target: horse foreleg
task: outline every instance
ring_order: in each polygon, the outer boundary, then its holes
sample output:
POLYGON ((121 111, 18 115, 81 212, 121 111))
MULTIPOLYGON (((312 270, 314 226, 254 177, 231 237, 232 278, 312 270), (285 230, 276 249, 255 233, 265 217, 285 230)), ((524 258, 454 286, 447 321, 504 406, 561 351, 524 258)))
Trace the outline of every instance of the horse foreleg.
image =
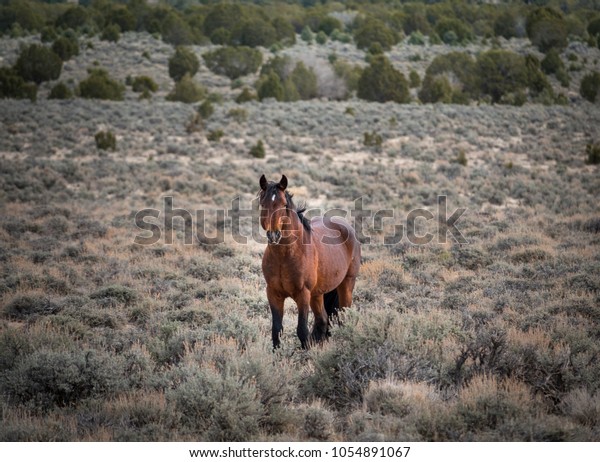
POLYGON ((309 345, 309 340, 308 317, 310 306, 310 292, 306 289, 299 294, 295 299, 298 309, 298 319, 297 334, 300 340, 303 349, 308 349, 309 345))
POLYGON ((328 331, 328 317, 324 307, 324 295, 313 295, 310 301, 310 305, 314 315, 315 321, 311 337, 314 342, 320 343, 327 337, 328 331))
POLYGON ((267 286, 267 295, 272 315, 272 333, 273 349, 280 347, 280 337, 283 330, 283 325, 284 303, 285 298, 280 296, 267 286))

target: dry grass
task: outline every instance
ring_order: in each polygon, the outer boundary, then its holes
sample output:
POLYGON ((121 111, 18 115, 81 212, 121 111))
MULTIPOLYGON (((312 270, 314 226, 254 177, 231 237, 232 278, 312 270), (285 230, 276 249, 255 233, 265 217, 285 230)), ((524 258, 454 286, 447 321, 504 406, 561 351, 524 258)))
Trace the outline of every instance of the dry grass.
MULTIPOLYGON (((206 141, 205 133, 186 134, 185 127, 195 108, 162 100, 170 86, 165 67, 171 48, 145 35, 138 47, 155 47, 153 63, 136 64, 109 43, 93 41, 96 48, 82 54, 64 77, 75 79, 95 57, 117 77, 124 66, 131 75, 150 75, 162 87, 152 101, 139 101, 129 94, 126 103, 71 101, 68 109, 57 101, 7 101, 0 117, 0 341, 1 440, 135 441, 190 440, 407 440, 593 440, 599 440, 600 347, 598 343, 600 295, 598 169, 585 163, 585 143, 600 136, 600 111, 587 103, 563 107, 435 106, 316 101, 291 103, 244 103, 245 121, 227 115, 241 107, 230 100, 238 93, 203 69, 197 77, 205 86, 224 95, 204 129, 225 132, 219 144, 206 141), (310 207, 349 209, 360 196, 368 208, 394 210, 394 219, 384 219, 382 229, 367 228, 374 240, 363 248, 363 262, 353 305, 326 345, 303 352, 295 335, 296 307, 287 301, 282 350, 271 352, 269 312, 261 269, 262 242, 234 243, 229 217, 217 224, 215 209, 228 209, 236 197, 249 209, 263 172, 270 178, 285 172, 296 196, 310 207), (173 244, 135 245, 134 212, 148 207, 163 211, 163 197, 172 195, 175 208, 207 210, 209 236, 222 227, 226 241, 214 247, 197 241, 185 246, 183 220, 174 220, 173 244), (416 207, 436 212, 438 195, 447 195, 448 216, 459 206, 467 209, 457 225, 469 243, 460 246, 449 236, 447 242, 412 245, 406 238, 391 246, 382 242, 416 207), (98 155, 92 135, 102 128, 117 134, 119 151, 98 155), (381 152, 370 152, 362 144, 363 132, 380 132, 384 139, 381 152), (268 151, 265 160, 251 159, 246 152, 261 138, 268 151), (453 162, 461 148, 469 159, 466 167, 453 162)), ((419 47, 425 61, 411 64, 423 68, 443 48, 419 47)), ((326 45, 351 62, 363 60, 334 42, 326 45)), ((436 220, 421 221, 417 232, 436 231, 436 220)), ((398 61, 416 51, 399 47, 390 54, 398 61)), ((250 223, 242 221, 241 232, 250 235, 250 223)), ((312 47, 325 58, 331 49, 312 47)), ((290 53, 306 53, 303 44, 290 53)))

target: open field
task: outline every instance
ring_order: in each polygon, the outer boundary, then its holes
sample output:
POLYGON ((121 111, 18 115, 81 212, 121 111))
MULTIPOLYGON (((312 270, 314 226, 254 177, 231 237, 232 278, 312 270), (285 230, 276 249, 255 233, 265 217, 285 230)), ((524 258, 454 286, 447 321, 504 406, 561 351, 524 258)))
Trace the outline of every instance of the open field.
MULTIPOLYGON (((76 99, 46 100, 51 85, 41 85, 37 102, 0 99, 0 371, 1 409, 0 440, 139 441, 162 440, 429 440, 600 440, 600 178, 597 166, 586 163, 586 144, 600 142, 600 107, 577 96, 582 71, 572 76, 566 106, 430 105, 317 100, 281 103, 271 100, 236 104, 229 79, 212 74, 203 64, 195 79, 222 98, 203 128, 188 129, 196 106, 164 101, 172 85, 166 64, 174 49, 146 34, 129 33, 116 44, 90 38, 93 45, 65 65, 61 79, 76 84, 95 61, 123 82, 128 75, 150 75, 159 85, 158 93, 143 101, 128 88, 123 102, 76 99), (265 241, 234 242, 230 214, 219 222, 216 210, 230 210, 236 197, 249 210, 263 172, 272 180, 286 173, 293 193, 310 208, 351 210, 360 197, 365 209, 394 211, 381 230, 366 221, 371 243, 363 245, 363 262, 353 305, 326 345, 302 352, 295 334, 295 305, 287 302, 282 350, 271 351, 270 318, 260 264, 265 241), (175 217, 172 244, 166 230, 155 245, 136 245, 135 212, 148 208, 160 210, 159 225, 165 218, 164 197, 172 197, 174 208, 205 211, 209 237, 223 230, 223 244, 185 243, 185 222, 175 217), (468 242, 459 246, 452 238, 417 246, 406 238, 391 246, 383 241, 416 208, 437 212, 438 196, 447 196, 448 217, 457 208, 466 208, 456 225, 468 242), (116 134, 116 152, 97 150, 94 135, 104 129, 116 134), (267 157, 258 160, 248 154, 259 139, 264 142, 267 157), (364 132, 381 134, 381 147, 364 146, 364 132), (220 141, 207 141, 208 132, 223 130, 220 141)), ((439 48, 398 45, 388 54, 399 69, 423 72, 439 48), (419 52, 424 62, 406 61, 419 52)), ((299 44, 288 53, 325 61, 331 50, 299 44)), ((6 63, 15 61, 20 40, 4 38, 0 46, 6 63)), ((363 57, 355 48, 329 43, 341 57, 358 64, 363 57)), ((418 235, 437 230, 433 220, 417 222, 418 235)), ((583 47, 590 70, 600 50, 583 47)), ((250 235, 250 220, 242 220, 242 235, 250 235)), ((514 40, 507 45, 518 51, 524 41, 514 40)), ((193 46, 198 55, 212 47, 193 46)))

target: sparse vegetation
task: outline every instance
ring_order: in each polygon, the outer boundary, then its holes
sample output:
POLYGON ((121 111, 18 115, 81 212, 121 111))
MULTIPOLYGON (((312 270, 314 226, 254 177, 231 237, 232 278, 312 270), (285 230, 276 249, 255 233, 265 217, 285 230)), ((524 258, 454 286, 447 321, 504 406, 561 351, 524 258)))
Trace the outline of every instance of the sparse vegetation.
POLYGON ((206 91, 202 86, 197 84, 187 73, 182 79, 176 82, 174 87, 171 92, 167 95, 166 99, 170 101, 176 101, 191 104, 201 100, 206 96, 206 91))
POLYGON ((0 5, 2 64, 0 71, 0 301, 0 440, 5 441, 559 441, 597 441, 600 418, 599 263, 600 208, 597 201, 600 128, 597 68, 600 56, 593 33, 593 11, 576 2, 543 4, 561 9, 570 38, 566 50, 533 50, 523 20, 542 3, 416 2, 340 2, 117 2, 105 0, 73 4, 11 0, 0 5), (272 352, 270 315, 261 268, 262 243, 236 241, 255 232, 244 218, 234 240, 235 210, 231 198, 239 198, 240 211, 250 209, 264 171, 287 174, 295 202, 324 210, 359 208, 383 211, 363 220, 362 265, 351 308, 332 327, 329 342, 303 352, 295 335, 295 305, 287 300, 281 349, 272 352), (197 56, 226 47, 270 42, 267 63, 232 81, 200 64, 194 77, 183 72, 178 90, 198 101, 188 106, 167 99, 174 84, 167 62, 184 43, 197 56), (14 70, 22 49, 39 43, 41 30, 47 47, 60 36, 77 37, 82 51, 65 63, 58 80, 38 85, 14 70), (399 40, 387 50, 376 40, 358 51, 352 35, 375 17, 399 40), (116 100, 46 100, 85 94, 85 82, 95 74, 94 93, 117 94, 116 100), (365 82, 381 94, 402 89, 373 102, 352 97, 365 91, 365 82), (124 31, 118 43, 101 41, 99 35, 110 24, 124 31), (158 224, 159 242, 139 243, 152 232, 135 224, 158 224), (138 221, 140 210, 160 210, 160 218, 138 221), (464 41, 450 27, 456 20, 469 30, 464 41), (568 88, 563 85, 558 57, 568 68, 568 88), (294 38, 303 30, 310 31, 311 44, 294 38), (203 218, 185 211, 204 211, 205 228, 193 227, 203 218), (467 241, 459 243, 453 223, 467 241), (148 102, 137 97, 155 91, 148 102))

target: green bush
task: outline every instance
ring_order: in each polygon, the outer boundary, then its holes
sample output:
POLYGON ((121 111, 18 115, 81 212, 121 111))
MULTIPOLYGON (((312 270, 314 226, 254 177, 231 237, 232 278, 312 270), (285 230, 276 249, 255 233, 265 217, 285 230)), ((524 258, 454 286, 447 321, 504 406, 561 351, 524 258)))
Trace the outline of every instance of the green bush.
POLYGON ((53 314, 59 311, 60 307, 46 296, 28 295, 18 295, 7 303, 4 309, 4 315, 11 319, 16 319, 23 320, 33 316, 53 314))
POLYGON ((592 72, 584 76, 581 81, 580 86, 580 93, 582 97, 593 103, 597 100, 597 97, 600 90, 600 73, 596 72, 592 72))
POLYGON ((528 15, 526 25, 527 34, 533 45, 535 45, 543 54, 553 48, 562 49, 566 47, 568 34, 567 24, 564 17, 560 12, 548 7, 541 7, 534 10, 528 15))
POLYGON ((596 165, 600 164, 600 144, 594 143, 589 143, 586 145, 587 163, 592 165, 596 165))
POLYGON ((413 45, 425 45, 426 41, 424 36, 423 35, 420 31, 415 31, 410 34, 410 35, 408 39, 408 44, 413 45))
POLYGON ((314 34, 310 27, 307 25, 302 29, 301 34, 301 39, 309 44, 312 43, 312 42, 314 38, 314 34))
POLYGON ((284 88, 280 78, 275 72, 271 71, 266 75, 261 76, 257 82, 257 96, 261 101, 267 98, 274 98, 278 101, 282 101, 284 98, 284 88))
MULTIPOLYGON (((286 80, 293 86, 300 100, 308 100, 316 97, 318 89, 317 84, 317 78, 313 70, 306 67, 302 61, 297 63, 294 69, 289 75, 286 80)), ((290 99, 286 98, 286 100, 294 100, 290 99)))
POLYGON ((74 56, 79 55, 79 45, 77 40, 78 39, 64 36, 60 36, 62 37, 57 38, 52 45, 52 50, 60 57, 63 62, 70 60, 74 56))
POLYGON ((207 100, 197 107, 197 112, 204 120, 208 119, 213 115, 214 111, 214 107, 212 103, 208 100, 207 100))
POLYGON ((123 100, 124 91, 125 89, 124 85, 110 78, 108 73, 105 69, 98 68, 94 69, 89 69, 87 78, 79 83, 78 90, 79 94, 82 98, 110 100, 118 101, 123 100))
POLYGON ((261 46, 267 48, 274 44, 278 40, 276 31, 272 24, 261 18, 257 17, 244 21, 238 25, 232 34, 232 41, 241 45, 251 47, 256 47, 261 46))
POLYGON ((443 18, 436 24, 435 29, 436 32, 441 38, 444 43, 451 45, 463 44, 473 39, 473 33, 470 27, 461 20, 453 18, 443 18))
MULTIPOLYGON (((114 134, 110 131, 100 131, 95 134, 95 139, 96 145, 99 150, 112 151, 116 151, 116 138, 114 134)), ((98 295, 91 298, 100 298, 98 295)))
POLYGON ((12 98, 19 99, 30 99, 32 102, 36 100, 38 87, 33 83, 26 83, 24 79, 19 75, 18 75, 13 68, 3 67, 5 68, 0 68, 0 99, 12 98))
POLYGON ((318 44, 322 45, 326 43, 328 38, 327 34, 324 33, 326 32, 320 31, 319 31, 316 36, 315 39, 318 44))
POLYGON ((81 6, 76 6, 68 9, 57 18, 54 23, 57 28, 67 29, 71 29, 76 30, 82 28, 87 24, 90 19, 89 10, 81 6))
POLYGON ((542 69, 547 75, 556 74, 560 69, 564 69, 564 64, 560 57, 558 50, 554 48, 550 50, 542 60, 540 64, 542 69))
POLYGON ((213 72, 220 75, 224 75, 234 80, 242 76, 256 72, 262 63, 262 53, 258 50, 250 48, 245 46, 235 47, 226 46, 202 55, 208 68, 213 72))
POLYGON ((62 60, 54 51, 42 45, 32 44, 22 50, 15 65, 15 71, 26 81, 32 81, 38 84, 45 81, 55 80, 59 78, 62 70, 62 60))
POLYGON ((132 84, 132 90, 137 93, 151 92, 153 93, 158 90, 158 85, 151 77, 147 76, 137 76, 133 79, 132 84))
POLYGON ((185 75, 182 79, 178 81, 172 91, 167 95, 166 99, 169 101, 176 101, 190 104, 200 101, 205 97, 206 93, 205 89, 200 85, 194 82, 192 78, 188 75, 185 75))
POLYGON ((593 19, 588 23, 587 30, 589 36, 595 38, 597 41, 600 37, 600 16, 593 19))
POLYGON ((220 30, 229 31, 234 30, 241 21, 247 18, 247 16, 243 10, 241 5, 222 3, 211 7, 209 12, 204 19, 203 26, 204 34, 212 39, 215 32, 220 30))
POLYGON ((257 96, 255 92, 246 87, 241 91, 241 92, 236 98, 236 103, 240 104, 251 101, 257 100, 257 96))
POLYGON ((498 15, 494 21, 493 26, 495 36, 500 36, 508 39, 519 36, 518 28, 518 24, 519 18, 517 14, 511 10, 507 9, 498 15))
POLYGON ((13 402, 25 405, 33 410, 45 412, 55 406, 68 406, 90 397, 101 397, 105 399, 126 388, 125 368, 121 357, 93 350, 84 350, 63 352, 39 350, 24 358, 3 376, 0 383, 6 396, 13 402))
POLYGON ((511 93, 516 93, 524 90, 528 85, 528 75, 525 58, 513 52, 502 50, 491 50, 479 55, 477 62, 477 73, 480 83, 480 90, 482 94, 489 95, 494 103, 499 103, 503 97, 507 96, 511 93))
POLYGON ((255 158, 264 158, 266 154, 263 142, 262 140, 258 140, 256 144, 252 146, 249 152, 250 155, 255 158))
POLYGON ((410 88, 418 88, 421 84, 421 79, 418 73, 413 69, 412 69, 409 74, 409 84, 410 88))
POLYGON ((73 93, 69 87, 63 82, 58 82, 52 89, 49 95, 48 99, 57 99, 61 100, 73 98, 73 93))
POLYGON ((461 52, 452 52, 444 55, 436 56, 427 68, 425 77, 419 95, 421 101, 427 103, 443 102, 464 103, 477 96, 478 91, 477 87, 478 85, 476 77, 476 63, 469 54, 461 52))
POLYGON ((369 66, 363 70, 362 74, 358 82, 357 96, 362 99, 380 102, 393 101, 399 103, 408 103, 410 99, 408 84, 403 74, 394 68, 387 58, 383 55, 378 55, 373 58, 369 66))
POLYGON ((117 43, 120 39, 121 33, 120 27, 116 24, 109 24, 104 28, 100 37, 104 41, 113 42, 117 43))
POLYGON ((181 80, 186 74, 192 77, 198 72, 200 63, 195 53, 191 50, 182 46, 177 47, 174 55, 169 60, 168 64, 170 77, 177 82, 181 80))
POLYGON ((219 142, 224 135, 224 131, 221 129, 215 129, 217 130, 212 130, 208 133, 206 137, 208 141, 213 142, 219 142))
POLYGON ((383 138, 377 131, 370 132, 364 132, 363 137, 363 146, 375 148, 376 151, 380 151, 382 147, 383 142, 383 138))
POLYGON ((365 22, 354 31, 354 39, 358 48, 366 50, 370 48, 372 44, 379 43, 384 50, 390 50, 392 46, 396 44, 399 39, 398 35, 380 20, 373 18, 368 18, 365 22))
POLYGON ((423 81, 422 87, 419 93, 419 99, 424 103, 451 103, 453 99, 453 89, 447 77, 443 74, 439 75, 427 73, 423 81))
POLYGON ((127 6, 123 5, 111 5, 110 9, 105 12, 105 17, 104 17, 106 25, 117 25, 120 31, 124 32, 131 31, 135 30, 136 24, 136 18, 127 6))

